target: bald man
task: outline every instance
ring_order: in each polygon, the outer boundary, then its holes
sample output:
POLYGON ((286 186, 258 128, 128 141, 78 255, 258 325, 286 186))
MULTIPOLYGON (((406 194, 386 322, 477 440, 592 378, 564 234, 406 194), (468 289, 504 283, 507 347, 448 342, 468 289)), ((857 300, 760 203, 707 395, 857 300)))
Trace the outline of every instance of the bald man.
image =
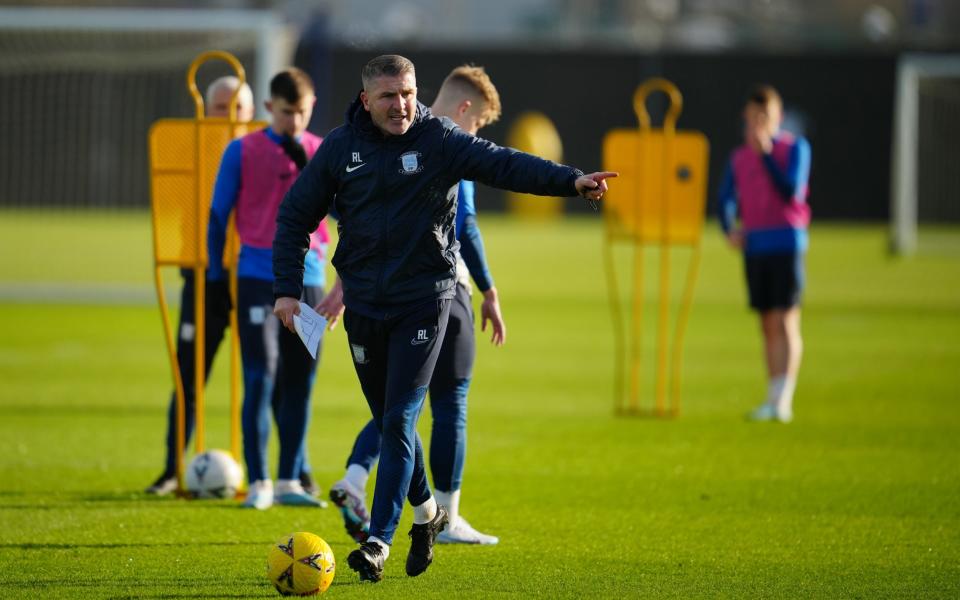
MULTIPOLYGON (((208 86, 205 97, 206 103, 206 117, 228 117, 231 99, 240 83, 239 79, 234 76, 224 76, 217 79, 208 86)), ((251 121, 254 115, 254 106, 252 90, 248 84, 244 83, 240 91, 237 101, 237 120, 244 123, 251 121)))

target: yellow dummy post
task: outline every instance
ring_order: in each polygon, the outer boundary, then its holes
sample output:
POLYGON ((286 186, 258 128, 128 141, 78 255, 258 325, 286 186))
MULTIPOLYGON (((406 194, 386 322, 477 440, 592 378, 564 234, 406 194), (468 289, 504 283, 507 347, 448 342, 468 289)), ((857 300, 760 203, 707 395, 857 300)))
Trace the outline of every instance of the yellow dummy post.
MULTIPOLYGON (((208 263, 206 237, 209 213, 216 177, 223 152, 231 140, 267 125, 263 122, 240 123, 237 118, 237 103, 241 88, 246 79, 243 66, 232 54, 220 51, 210 51, 197 56, 188 69, 186 81, 195 106, 195 116, 191 119, 162 119, 153 124, 149 133, 149 149, 151 176, 151 201, 154 239, 155 281, 177 402, 176 459, 178 486, 182 493, 184 480, 185 414, 184 385, 193 385, 195 390, 195 448, 197 453, 204 451, 205 305, 205 271, 208 263), (194 382, 183 382, 178 367, 174 337, 162 280, 161 267, 172 266, 192 269, 194 276, 195 337, 194 382), (211 60, 222 60, 231 66, 241 84, 230 100, 229 117, 206 117, 202 95, 196 84, 196 76, 200 66, 211 60)), ((235 264, 239 246, 232 224, 223 260, 231 274, 230 289, 233 305, 230 315, 230 450, 236 460, 240 461, 240 368, 236 305, 237 285, 235 264)))
POLYGON ((676 86, 665 79, 655 78, 642 83, 635 92, 633 102, 640 129, 614 129, 605 136, 603 146, 603 170, 619 172, 620 176, 604 197, 605 259, 615 337, 615 413, 673 418, 679 414, 682 346, 699 264, 706 195, 708 156, 708 141, 701 132, 675 130, 682 107, 682 97, 676 86), (654 402, 643 403, 641 380, 644 290, 643 254, 646 247, 656 247, 659 251, 658 311, 655 343, 656 357, 654 402), (669 335, 670 312, 671 250, 675 247, 690 247, 690 258, 672 340, 669 335), (629 244, 632 258, 629 324, 625 323, 614 261, 614 246, 617 242, 629 244), (652 128, 646 105, 647 97, 657 91, 665 93, 671 101, 661 129, 652 128))

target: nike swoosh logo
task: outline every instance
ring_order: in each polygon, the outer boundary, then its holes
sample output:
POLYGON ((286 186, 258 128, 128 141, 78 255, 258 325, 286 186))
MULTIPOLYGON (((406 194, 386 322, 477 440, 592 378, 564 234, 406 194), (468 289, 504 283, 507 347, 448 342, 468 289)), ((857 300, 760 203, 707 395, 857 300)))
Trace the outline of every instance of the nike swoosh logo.
POLYGON ((365 166, 365 162, 360 164, 352 167, 349 165, 345 168, 347 173, 350 173, 364 166, 365 166))

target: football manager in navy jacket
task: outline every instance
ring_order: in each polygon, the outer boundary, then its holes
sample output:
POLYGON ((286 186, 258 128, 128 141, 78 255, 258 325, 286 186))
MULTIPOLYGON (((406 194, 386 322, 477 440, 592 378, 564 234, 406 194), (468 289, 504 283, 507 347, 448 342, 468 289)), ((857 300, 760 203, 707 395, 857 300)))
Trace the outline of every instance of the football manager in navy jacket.
POLYGON ((383 440, 371 514, 370 538, 348 556, 348 564, 363 580, 380 581, 406 497, 415 510, 406 570, 409 576, 419 575, 432 563, 434 539, 447 523, 447 511, 434 500, 426 478, 422 445, 415 429, 441 345, 456 284, 456 242, 454 228, 458 183, 462 178, 517 192, 554 196, 582 196, 590 200, 600 200, 613 173, 599 172, 590 174, 486 141, 461 130, 450 119, 433 117, 426 106, 418 102, 414 64, 398 55, 383 55, 372 60, 361 70, 363 89, 347 111, 345 124, 331 131, 280 205, 273 248, 275 314, 293 331, 293 316, 299 313, 305 255, 310 245, 309 235, 330 211, 339 217, 339 242, 332 262, 342 280, 345 306, 343 321, 358 378, 383 440))

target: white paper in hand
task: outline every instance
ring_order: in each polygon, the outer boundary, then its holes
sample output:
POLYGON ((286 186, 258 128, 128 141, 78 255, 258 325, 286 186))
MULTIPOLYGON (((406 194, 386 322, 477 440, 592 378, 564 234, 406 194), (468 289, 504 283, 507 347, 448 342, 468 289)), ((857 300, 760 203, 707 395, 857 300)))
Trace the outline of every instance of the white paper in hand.
POLYGON ((300 314, 293 316, 295 328, 299 336, 313 359, 316 359, 318 348, 328 321, 306 304, 300 301, 300 314))

